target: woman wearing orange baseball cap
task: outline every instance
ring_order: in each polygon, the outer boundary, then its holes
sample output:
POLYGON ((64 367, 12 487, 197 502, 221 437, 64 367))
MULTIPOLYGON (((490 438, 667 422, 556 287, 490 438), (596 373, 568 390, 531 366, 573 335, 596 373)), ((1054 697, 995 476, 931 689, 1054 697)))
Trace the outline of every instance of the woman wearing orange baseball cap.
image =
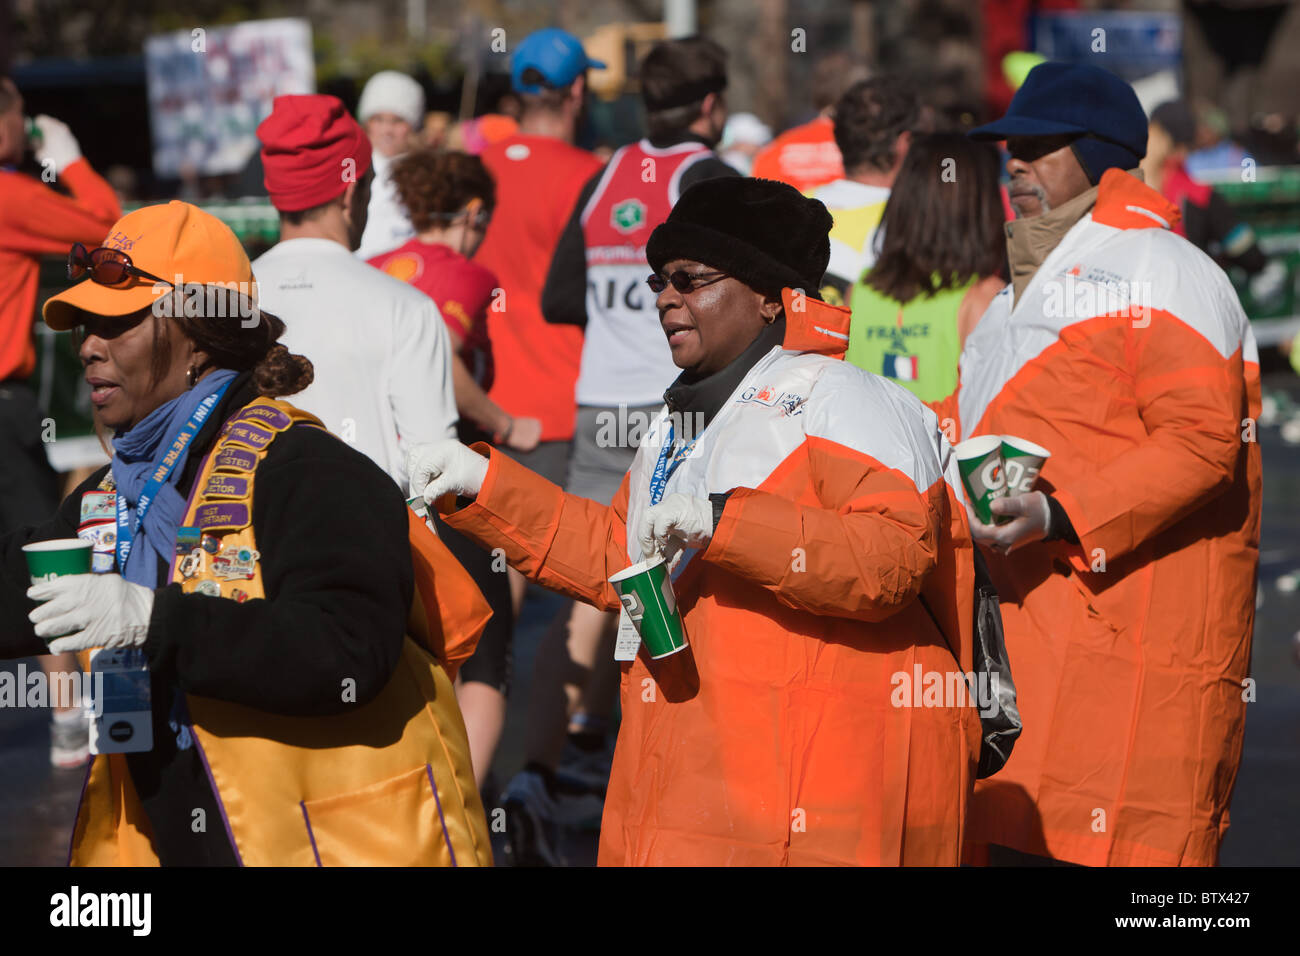
POLYGON ((118 221, 101 249, 72 249, 68 274, 86 279, 44 304, 44 319, 54 329, 76 329, 97 419, 113 431, 114 460, 83 483, 48 520, 0 540, 0 657, 106 648, 82 665, 134 690, 139 717, 112 711, 114 693, 103 692, 92 733, 97 751, 77 815, 69 862, 87 865, 487 864, 491 859, 484 818, 449 677, 469 653, 487 615, 480 594, 439 543, 412 515, 388 476, 305 413, 276 397, 296 393, 312 381, 312 363, 277 343, 285 324, 256 307, 256 284, 241 244, 224 224, 190 204, 173 202, 136 211, 118 221), (78 536, 93 541, 92 573, 65 575, 30 586, 23 545, 78 536))

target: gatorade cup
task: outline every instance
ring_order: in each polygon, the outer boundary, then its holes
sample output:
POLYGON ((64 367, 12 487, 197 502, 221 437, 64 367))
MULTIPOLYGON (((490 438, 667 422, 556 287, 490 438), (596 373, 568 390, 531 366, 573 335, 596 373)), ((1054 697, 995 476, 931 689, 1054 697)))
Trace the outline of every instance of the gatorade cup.
POLYGON ((1051 453, 1041 446, 1020 438, 1003 435, 1001 439, 1001 455, 1003 460, 1008 496, 1015 496, 1027 493, 1032 490, 1043 464, 1051 453))
POLYGON ((972 508, 979 520, 987 524, 1001 523, 1008 519, 1004 516, 994 516, 990 509, 990 503, 994 498, 1003 496, 1005 489, 1005 478, 1001 456, 1002 438, 996 435, 985 435, 963 441, 954 447, 962 480, 971 503, 972 508))
POLYGON ((666 560, 661 556, 654 556, 613 575, 608 579, 618 592, 624 608, 653 659, 659 659, 676 653, 687 646, 683 624, 668 575, 666 560))
MULTIPOLYGON (((77 538, 52 540, 34 543, 23 546, 32 584, 44 583, 64 575, 91 574, 92 541, 77 538)), ((47 635, 44 640, 49 641, 64 635, 47 635)))
POLYGON ((32 584, 42 583, 64 575, 91 574, 92 542, 78 538, 43 541, 22 546, 28 566, 32 584))

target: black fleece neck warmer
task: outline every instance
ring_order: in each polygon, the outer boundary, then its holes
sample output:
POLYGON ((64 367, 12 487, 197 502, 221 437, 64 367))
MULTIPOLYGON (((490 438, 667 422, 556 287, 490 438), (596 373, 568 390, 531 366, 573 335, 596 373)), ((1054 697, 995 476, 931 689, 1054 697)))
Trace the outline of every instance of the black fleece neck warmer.
POLYGON ((664 393, 664 398, 671 413, 702 414, 703 425, 707 427, 755 364, 775 346, 779 345, 784 341, 786 321, 783 313, 772 323, 764 327, 755 339, 740 355, 724 368, 710 375, 698 377, 685 370, 664 393))

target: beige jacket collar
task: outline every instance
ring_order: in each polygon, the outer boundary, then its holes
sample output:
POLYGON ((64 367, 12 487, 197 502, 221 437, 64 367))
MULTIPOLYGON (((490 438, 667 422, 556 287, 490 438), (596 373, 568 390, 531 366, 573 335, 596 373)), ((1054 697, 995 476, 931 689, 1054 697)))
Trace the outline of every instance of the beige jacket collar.
MULTIPOLYGON (((1013 292, 1013 307, 1039 267, 1065 236, 1083 217, 1091 212, 1096 203, 1099 187, 1095 186, 1044 215, 1028 219, 1017 219, 1004 224, 1013 292)), ((1140 182, 1144 179, 1140 169, 1125 171, 1140 182)))
POLYGON ((1063 205, 1037 217, 1013 220, 1004 224, 1013 292, 1013 308, 1022 293, 1043 262, 1071 228, 1092 209, 1096 202, 1098 187, 1094 187, 1068 201, 1063 205))

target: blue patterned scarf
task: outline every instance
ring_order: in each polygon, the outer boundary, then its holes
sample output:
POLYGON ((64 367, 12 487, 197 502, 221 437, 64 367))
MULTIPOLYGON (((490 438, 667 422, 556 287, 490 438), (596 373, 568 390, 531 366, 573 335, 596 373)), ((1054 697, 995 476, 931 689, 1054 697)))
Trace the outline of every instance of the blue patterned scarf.
MULTIPOLYGON (((129 430, 115 436, 112 442, 115 452, 111 467, 118 494, 124 496, 128 506, 128 520, 134 529, 137 502, 155 466, 187 421, 207 397, 238 376, 234 370, 218 369, 208 374, 191 389, 154 410, 129 430)), ((186 500, 176 488, 192 445, 192 440, 180 454, 163 487, 147 510, 143 524, 136 532, 123 574, 128 581, 152 588, 159 587, 159 560, 170 562, 173 556, 178 527, 185 516, 186 500)))

